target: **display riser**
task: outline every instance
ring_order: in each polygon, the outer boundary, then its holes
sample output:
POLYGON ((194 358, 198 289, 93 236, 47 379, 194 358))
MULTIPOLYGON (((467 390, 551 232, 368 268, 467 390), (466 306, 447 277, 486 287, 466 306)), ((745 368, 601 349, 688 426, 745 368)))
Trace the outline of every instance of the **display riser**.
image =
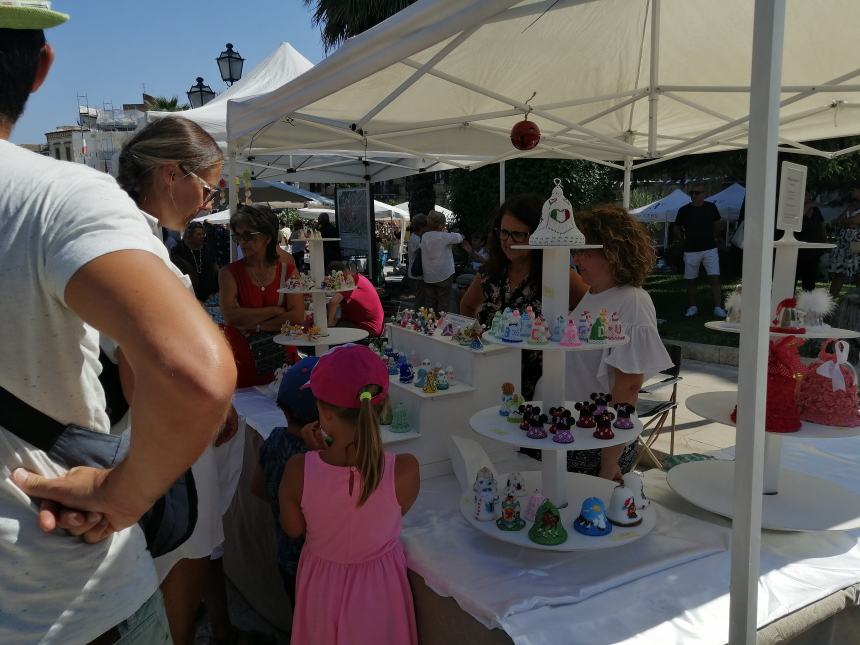
MULTIPOLYGON (((412 453, 420 463, 422 479, 452 473, 449 453, 452 435, 475 439, 475 435, 467 424, 472 411, 501 404, 501 382, 510 381, 520 392, 520 352, 505 348, 482 352, 468 351, 445 338, 427 337, 390 324, 387 332, 392 348, 404 351, 408 357, 414 351, 419 362, 427 357, 433 366, 438 362, 444 368, 450 365, 455 369, 457 382, 471 385, 474 390, 453 396, 422 397, 417 394, 418 388, 393 387, 388 390, 392 405, 403 403, 407 408, 411 424, 420 432, 420 437, 397 444, 385 448, 396 453, 412 453)), ((482 437, 479 442, 493 460, 509 458, 515 448, 482 437)))

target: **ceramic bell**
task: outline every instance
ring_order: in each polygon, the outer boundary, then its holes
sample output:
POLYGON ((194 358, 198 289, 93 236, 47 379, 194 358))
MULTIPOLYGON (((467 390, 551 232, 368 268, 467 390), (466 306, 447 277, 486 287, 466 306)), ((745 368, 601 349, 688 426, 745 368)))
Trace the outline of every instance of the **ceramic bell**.
POLYGON ((565 330, 562 336, 560 343, 561 346, 570 347, 578 346, 582 344, 577 334, 576 328, 572 319, 568 319, 565 330))
POLYGON ((537 489, 529 496, 525 511, 523 515, 528 521, 534 521, 537 511, 546 499, 546 498, 539 489, 537 489))
POLYGON ((499 415, 506 417, 510 414, 510 410, 509 403, 512 399, 515 392, 514 384, 508 382, 504 382, 501 387, 502 394, 501 395, 501 404, 499 408, 499 415))
POLYGON ((399 383, 409 383, 413 382, 414 378, 414 371, 411 365, 408 360, 404 360, 400 363, 399 372, 399 383))
POLYGON ((797 302, 795 298, 786 298, 779 302, 770 329, 771 332, 791 334, 801 334, 805 333, 803 312, 797 306, 797 302))
POLYGON ((445 371, 440 369, 436 373, 436 388, 440 391, 444 391, 449 389, 449 382, 446 375, 445 371))
POLYGON ((642 523, 642 517, 639 515, 633 491, 622 484, 616 487, 613 491, 606 514, 611 523, 620 526, 634 526, 642 523))
POLYGON ((394 406, 392 414, 391 431, 395 433, 405 433, 410 432, 410 430, 408 410, 404 403, 398 403, 394 406))
POLYGON ((446 375, 448 384, 452 386, 456 384, 456 375, 453 367, 449 365, 445 370, 446 375))
POLYGON ((427 375, 427 370, 423 365, 417 370, 416 377, 414 383, 414 387, 424 388, 426 383, 427 375))
POLYGON ((559 511, 547 498, 540 506, 536 512, 534 523, 528 534, 529 539, 538 544, 545 545, 557 545, 566 541, 567 537, 567 533, 562 523, 559 511))
POLYGON ((634 426, 631 416, 635 411, 635 406, 628 403, 616 403, 614 407, 617 417, 612 427, 619 429, 632 429, 634 426))
POLYGON ((638 509, 644 509, 650 505, 650 501, 647 497, 644 490, 644 480, 640 473, 632 471, 623 475, 622 479, 625 487, 631 490, 638 509))
POLYGON ((594 497, 590 497, 583 501, 580 514, 574 522, 573 527, 576 531, 584 535, 591 536, 605 536, 612 532, 612 526, 606 516, 606 511, 604 502, 600 498, 594 497))
POLYGON ((520 472, 513 472, 508 475, 506 486, 506 494, 509 487, 515 497, 522 497, 526 495, 525 482, 520 472))
POLYGON ((597 319, 593 323, 589 335, 588 342, 594 344, 602 344, 606 342, 607 322, 607 313, 605 309, 602 309, 597 319))
POLYGON ((572 206, 563 193, 560 179, 556 178, 554 181, 555 185, 549 199, 543 204, 540 224, 530 236, 529 245, 585 245, 585 236, 577 229, 574 219, 572 206))
POLYGON ((498 338, 502 337, 502 330, 503 316, 502 312, 497 311, 492 318, 490 330, 490 334, 498 338))
POLYGON ((552 325, 550 340, 553 342, 561 342, 564 332, 566 326, 567 320, 564 316, 558 315, 555 321, 552 325))
POLYGON ((501 516, 496 521, 496 525, 500 530, 509 531, 518 531, 523 529, 526 523, 520 516, 520 503, 515 496, 510 493, 512 492, 508 487, 505 498, 501 501, 501 516))
POLYGON ((594 403, 589 401, 585 401, 581 402, 577 402, 573 408, 579 412, 579 416, 576 422, 576 426, 582 428, 593 428, 596 424, 594 419, 594 415, 596 407, 594 403))
POLYGON ((473 486, 474 498, 474 518, 480 521, 490 521, 496 519, 498 514, 499 500, 497 489, 497 482, 491 470, 486 467, 482 467, 478 472, 473 486))
POLYGON ((430 369, 426 373, 425 383, 423 387, 423 392, 427 394, 433 394, 437 392, 437 374, 435 370, 430 369))
POLYGON ((590 315, 588 311, 583 311, 580 316, 578 321, 576 324, 577 334, 580 341, 584 343, 588 342, 592 325, 590 315))

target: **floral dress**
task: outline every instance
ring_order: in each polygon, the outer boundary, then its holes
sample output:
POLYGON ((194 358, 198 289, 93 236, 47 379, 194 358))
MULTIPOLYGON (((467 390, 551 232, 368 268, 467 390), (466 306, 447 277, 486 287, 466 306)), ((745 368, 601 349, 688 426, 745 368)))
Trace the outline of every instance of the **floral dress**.
MULTIPOLYGON (((512 290, 507 276, 502 280, 494 280, 487 274, 485 268, 480 268, 479 273, 482 281, 483 303, 478 313, 478 320, 482 325, 489 326, 495 313, 508 307, 522 311, 531 306, 536 314, 541 312, 540 282, 536 283, 529 278, 524 279, 519 286, 512 290)), ((535 386, 542 374, 542 351, 523 350, 521 358, 521 387, 524 398, 529 401, 533 398, 535 386)))
POLYGON ((831 253, 829 271, 832 274, 841 274, 845 276, 846 281, 852 281, 856 274, 860 273, 860 253, 856 253, 852 252, 851 247, 852 242, 860 242, 860 227, 845 227, 839 233, 837 241, 837 246, 831 253))

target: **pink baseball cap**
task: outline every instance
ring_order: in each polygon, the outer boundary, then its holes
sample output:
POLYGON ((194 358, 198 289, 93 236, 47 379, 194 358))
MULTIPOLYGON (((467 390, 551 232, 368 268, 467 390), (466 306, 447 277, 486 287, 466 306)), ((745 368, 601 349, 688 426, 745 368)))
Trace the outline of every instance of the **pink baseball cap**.
POLYGON ((389 376, 385 363, 372 351, 363 345, 347 344, 332 349, 321 357, 311 372, 309 380, 301 389, 310 388, 316 399, 341 408, 359 408, 361 404, 360 395, 368 385, 378 386, 382 391, 371 398, 371 403, 378 404, 384 401, 389 387, 389 376))

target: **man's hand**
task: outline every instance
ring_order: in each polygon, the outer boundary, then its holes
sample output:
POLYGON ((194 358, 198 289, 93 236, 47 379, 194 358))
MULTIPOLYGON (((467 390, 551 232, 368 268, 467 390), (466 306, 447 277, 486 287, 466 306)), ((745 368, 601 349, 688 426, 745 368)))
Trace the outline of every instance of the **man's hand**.
POLYGON ((322 433, 320 429, 319 421, 314 421, 302 427, 301 431, 301 436, 305 444, 309 450, 314 451, 325 449, 327 447, 322 433))
POLYGON ((64 476, 55 478, 44 477, 19 468, 12 472, 12 481, 29 496, 40 499, 39 525, 43 531, 50 532, 58 528, 63 528, 91 543, 99 541, 114 533, 135 524, 147 509, 143 508, 134 509, 126 503, 112 497, 110 475, 114 471, 87 467, 75 467, 64 476))

